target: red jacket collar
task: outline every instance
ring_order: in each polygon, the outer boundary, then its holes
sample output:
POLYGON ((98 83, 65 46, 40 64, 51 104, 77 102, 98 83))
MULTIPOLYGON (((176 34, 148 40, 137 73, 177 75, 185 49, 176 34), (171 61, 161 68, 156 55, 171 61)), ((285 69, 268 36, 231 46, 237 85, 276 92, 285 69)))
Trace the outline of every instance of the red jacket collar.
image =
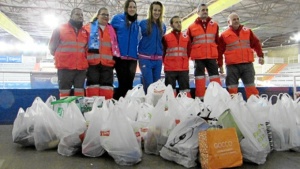
MULTIPOLYGON (((199 17, 198 17, 195 22, 199 24, 202 24, 202 19, 199 17)), ((211 21, 213 19, 210 17, 209 16, 206 20, 207 23, 211 21)))

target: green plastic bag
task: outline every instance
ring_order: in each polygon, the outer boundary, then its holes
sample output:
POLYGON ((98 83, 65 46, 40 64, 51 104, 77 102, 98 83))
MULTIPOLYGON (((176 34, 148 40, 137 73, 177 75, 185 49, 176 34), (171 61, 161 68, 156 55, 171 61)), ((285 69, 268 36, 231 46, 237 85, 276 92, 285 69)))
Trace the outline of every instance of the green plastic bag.
POLYGON ((217 125, 221 125, 224 128, 235 128, 236 130, 239 141, 241 141, 244 137, 242 133, 236 123, 231 113, 230 114, 230 109, 228 109, 224 111, 219 117, 217 123, 217 125))
MULTIPOLYGON (((57 116, 63 117, 64 115, 64 113, 68 107, 71 102, 75 101, 81 97, 77 96, 71 96, 69 97, 68 97, 58 100, 51 102, 51 105, 53 105, 53 110, 59 115, 57 116)), ((79 106, 78 104, 77 106, 79 106)), ((80 110, 80 107, 79 108, 80 110)))

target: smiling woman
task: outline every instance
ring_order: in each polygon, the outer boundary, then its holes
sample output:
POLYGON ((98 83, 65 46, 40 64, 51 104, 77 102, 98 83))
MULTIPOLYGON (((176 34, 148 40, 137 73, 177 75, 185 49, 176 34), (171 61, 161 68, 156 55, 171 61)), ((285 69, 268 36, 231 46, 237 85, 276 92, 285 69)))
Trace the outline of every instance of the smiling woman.
POLYGON ((139 43, 138 49, 140 70, 141 70, 143 78, 143 85, 145 93, 147 93, 147 90, 150 85, 151 84, 157 81, 161 78, 162 62, 163 51, 162 38, 166 31, 166 27, 163 21, 164 7, 162 3, 158 1, 155 1, 150 4, 148 11, 148 15, 147 19, 142 20, 139 25, 141 30, 142 37, 139 43))

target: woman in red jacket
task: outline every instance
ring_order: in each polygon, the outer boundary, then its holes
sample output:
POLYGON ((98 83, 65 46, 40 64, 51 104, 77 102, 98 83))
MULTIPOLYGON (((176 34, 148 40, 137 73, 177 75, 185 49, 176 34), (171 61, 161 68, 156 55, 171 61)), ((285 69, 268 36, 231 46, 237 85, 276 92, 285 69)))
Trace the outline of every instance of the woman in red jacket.
POLYGON ((115 56, 120 56, 120 54, 118 46, 115 32, 112 26, 108 24, 109 18, 109 14, 107 9, 103 7, 98 10, 97 15, 92 22, 85 26, 85 28, 89 35, 88 51, 87 58, 89 65, 87 73, 87 81, 86 96, 90 97, 93 96, 103 96, 107 99, 112 99, 114 90, 113 83, 113 69, 115 62, 113 58, 115 56))

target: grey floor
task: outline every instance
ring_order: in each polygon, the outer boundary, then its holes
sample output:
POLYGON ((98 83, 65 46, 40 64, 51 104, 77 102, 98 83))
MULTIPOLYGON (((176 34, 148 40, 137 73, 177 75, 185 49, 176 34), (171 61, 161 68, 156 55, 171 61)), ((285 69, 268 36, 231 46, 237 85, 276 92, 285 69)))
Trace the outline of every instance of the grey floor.
MULTIPOLYGON (((148 169, 156 168, 163 169, 182 169, 186 168, 175 163, 164 160, 160 156, 148 155, 144 153, 142 161, 138 164, 133 166, 118 166, 110 156, 106 154, 103 156, 96 158, 92 158, 86 157, 80 154, 70 157, 65 157, 58 154, 56 150, 36 151, 35 148, 25 148, 13 143, 11 134, 12 130, 12 125, 0 125, 0 169, 90 169, 95 168, 99 169, 102 168, 117 169, 121 168, 148 169)), ((264 165, 259 165, 248 163, 244 163, 242 167, 237 167, 243 169, 300 169, 300 153, 290 152, 272 152, 268 157, 267 161, 264 165)), ((200 164, 198 166, 194 168, 200 168, 200 164)))

